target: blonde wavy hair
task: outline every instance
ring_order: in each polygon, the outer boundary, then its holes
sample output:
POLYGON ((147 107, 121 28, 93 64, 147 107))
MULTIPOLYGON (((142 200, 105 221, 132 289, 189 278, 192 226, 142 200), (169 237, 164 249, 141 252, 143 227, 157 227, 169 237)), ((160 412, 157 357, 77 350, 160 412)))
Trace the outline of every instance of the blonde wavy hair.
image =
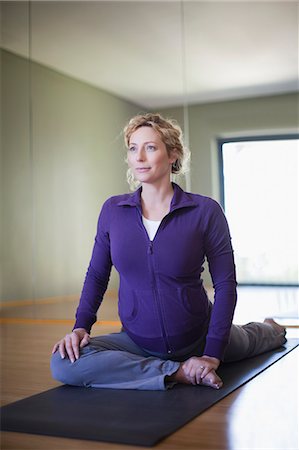
MULTIPOLYGON (((177 158, 176 160, 172 165, 171 173, 175 175, 181 175, 187 172, 189 169, 190 151, 184 146, 183 139, 183 135, 180 125, 173 119, 163 118, 159 113, 148 113, 146 114, 134 116, 125 127, 123 131, 126 148, 129 148, 129 144, 131 136, 138 128, 145 126, 152 127, 160 136, 166 147, 169 157, 174 150, 176 152, 177 158)), ((140 182, 136 180, 130 168, 127 169, 127 180, 132 191, 133 190, 140 186, 140 182)))

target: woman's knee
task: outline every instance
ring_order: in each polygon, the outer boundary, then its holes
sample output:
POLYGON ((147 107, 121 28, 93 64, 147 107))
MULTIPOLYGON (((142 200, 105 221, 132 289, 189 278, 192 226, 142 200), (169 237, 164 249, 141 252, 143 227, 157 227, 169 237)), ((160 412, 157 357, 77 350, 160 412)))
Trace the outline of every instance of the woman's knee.
POLYGON ((224 358, 224 362, 231 362, 240 360, 244 359, 248 357, 250 353, 251 342, 250 341, 250 337, 246 331, 242 326, 232 325, 230 333, 229 341, 225 353, 224 358))
POLYGON ((82 378, 78 365, 78 364, 70 362, 69 358, 62 359, 59 352, 55 352, 52 356, 50 366, 53 378, 58 381, 65 384, 74 385, 83 385, 82 378))

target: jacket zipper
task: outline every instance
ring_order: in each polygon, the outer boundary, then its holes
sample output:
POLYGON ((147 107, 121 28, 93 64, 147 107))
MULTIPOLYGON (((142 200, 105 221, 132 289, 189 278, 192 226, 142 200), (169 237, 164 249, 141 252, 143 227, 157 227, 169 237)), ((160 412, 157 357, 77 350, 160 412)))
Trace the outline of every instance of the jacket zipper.
POLYGON ((153 242, 155 239, 164 220, 166 216, 162 219, 153 241, 150 240, 147 232, 144 226, 142 221, 142 217, 140 217, 148 242, 148 246, 147 253, 149 255, 151 274, 152 285, 153 287, 154 297, 158 310, 159 319, 163 337, 165 344, 166 342, 167 352, 169 354, 173 353, 172 352, 167 336, 166 330, 165 323, 161 306, 159 299, 158 291, 157 286, 156 279, 154 271, 153 256, 153 242))

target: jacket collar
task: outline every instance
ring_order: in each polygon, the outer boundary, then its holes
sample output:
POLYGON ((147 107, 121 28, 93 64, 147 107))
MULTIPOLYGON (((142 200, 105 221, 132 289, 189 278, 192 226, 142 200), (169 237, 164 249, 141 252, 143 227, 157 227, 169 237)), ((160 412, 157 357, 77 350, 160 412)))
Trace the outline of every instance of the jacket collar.
MULTIPOLYGON (((180 186, 175 183, 172 183, 174 191, 174 194, 171 203, 170 208, 170 212, 181 208, 190 207, 194 207, 198 205, 193 199, 191 194, 185 192, 180 186)), ((124 199, 117 203, 118 206, 131 206, 136 207, 141 210, 141 198, 142 186, 134 192, 135 193, 130 194, 124 199)))

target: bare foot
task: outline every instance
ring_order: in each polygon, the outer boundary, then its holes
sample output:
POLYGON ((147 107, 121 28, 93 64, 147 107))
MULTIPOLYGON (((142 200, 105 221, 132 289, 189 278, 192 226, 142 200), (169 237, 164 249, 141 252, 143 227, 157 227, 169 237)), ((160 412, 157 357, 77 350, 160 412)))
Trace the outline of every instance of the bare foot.
MULTIPOLYGON (((171 382, 175 382, 183 384, 191 384, 196 385, 185 373, 183 369, 181 364, 179 368, 175 373, 170 376, 166 376, 166 381, 171 382)), ((219 376, 218 376, 214 370, 212 370, 206 377, 202 379, 200 384, 211 387, 215 389, 220 389, 223 385, 223 383, 219 376)))
POLYGON ((186 375, 182 367, 182 364, 180 364, 179 368, 175 373, 170 376, 168 376, 166 377, 166 381, 171 381, 183 384, 192 384, 192 382, 190 378, 186 376, 186 375))
POLYGON ((214 370, 212 370, 207 376, 202 379, 201 384, 207 386, 211 387, 215 389, 220 389, 223 385, 223 383, 219 376, 218 376, 214 370))
POLYGON ((266 318, 263 322, 269 325, 280 334, 286 334, 286 328, 282 326, 277 323, 271 318, 266 318))

